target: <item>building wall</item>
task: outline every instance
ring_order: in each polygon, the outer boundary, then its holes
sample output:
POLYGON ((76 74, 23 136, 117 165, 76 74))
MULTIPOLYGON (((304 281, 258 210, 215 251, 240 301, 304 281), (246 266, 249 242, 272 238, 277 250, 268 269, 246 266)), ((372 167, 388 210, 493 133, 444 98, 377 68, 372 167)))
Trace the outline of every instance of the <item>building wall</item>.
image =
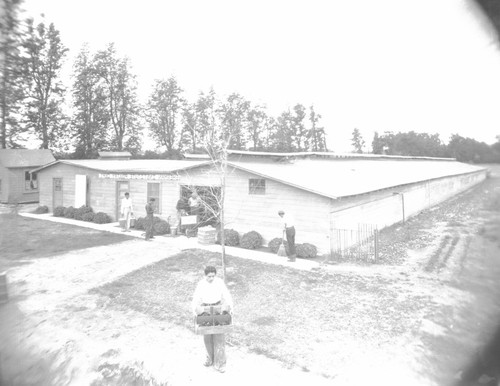
MULTIPOLYGON (((88 169, 75 167, 75 166, 63 164, 56 164, 40 171, 39 172, 37 177, 39 186, 39 205, 46 205, 49 209, 49 211, 53 211, 53 178, 62 178, 62 202, 64 207, 74 206, 75 202, 75 174, 82 174, 91 177, 97 174, 96 172, 88 169)), ((94 207, 94 211, 98 211, 100 210, 94 207)), ((91 193, 89 197, 93 197, 91 193)))
POLYGON ((2 190, 0 196, 0 202, 9 203, 14 203, 35 202, 39 201, 39 190, 25 190, 25 184, 24 175, 25 171, 31 170, 31 168, 5 168, 0 166, 0 178, 2 181, 2 190))
POLYGON ((6 203, 8 202, 10 179, 10 173, 8 169, 0 165, 0 178, 1 182, 0 201, 2 203, 6 203))
POLYGON ((375 224, 379 229, 403 221, 403 210, 406 219, 448 199, 457 194, 466 190, 486 179, 486 171, 481 171, 464 175, 437 179, 402 187, 387 190, 384 197, 362 203, 361 200, 366 201, 366 197, 361 197, 345 200, 341 203, 333 203, 331 217, 332 228, 341 229, 356 229, 358 224, 375 224))
MULTIPOLYGON (((266 185, 265 194, 249 194, 249 178, 260 178, 253 174, 235 169, 229 169, 226 182, 225 217, 226 228, 237 230, 241 235, 250 231, 257 231, 264 237, 264 246, 272 239, 276 237, 282 237, 280 218, 277 213, 281 209, 294 217, 296 231, 296 242, 329 245, 328 233, 329 229, 329 215, 330 199, 271 180, 266 179, 266 185)), ((183 176, 180 183, 199 185, 220 185, 219 176, 206 168, 189 171, 189 176, 183 176)))
POLYGON ((102 177, 100 172, 65 164, 57 164, 39 172, 38 179, 40 190, 40 205, 47 205, 50 211, 53 211, 53 178, 62 178, 63 183, 62 192, 63 207, 75 206, 75 176, 78 174, 87 176, 88 189, 87 194, 87 204, 91 206, 95 212, 103 212, 109 215, 114 221, 118 220, 115 215, 116 205, 120 203, 121 197, 116 198, 118 181, 129 181, 129 191, 133 204, 134 214, 138 217, 145 217, 145 206, 147 202, 147 182, 160 183, 160 208, 161 212, 155 215, 167 220, 170 215, 175 217, 176 213, 175 207, 179 196, 180 186, 178 181, 165 180, 159 181, 154 179, 150 180, 102 177))

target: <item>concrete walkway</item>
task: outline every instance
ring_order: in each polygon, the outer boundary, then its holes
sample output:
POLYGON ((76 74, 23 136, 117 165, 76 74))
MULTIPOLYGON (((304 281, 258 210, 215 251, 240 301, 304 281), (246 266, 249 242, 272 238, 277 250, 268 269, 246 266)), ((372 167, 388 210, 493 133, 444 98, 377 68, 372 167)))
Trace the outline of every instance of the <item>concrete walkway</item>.
MULTIPOLYGON (((327 267, 317 262, 309 261, 305 259, 298 259, 294 262, 289 262, 287 257, 282 257, 275 254, 235 247, 226 246, 226 253, 229 255, 270 264, 280 265, 301 270, 316 270, 327 267)), ((134 237, 144 239, 144 231, 131 229, 130 232, 124 232, 117 222, 105 224, 99 224, 60 217, 55 217, 51 214, 35 214, 21 211, 18 214, 25 217, 67 224, 77 226, 134 237)), ((221 246, 214 244, 209 245, 197 243, 197 237, 189 238, 183 235, 175 236, 166 235, 164 236, 155 236, 155 239, 150 243, 166 245, 182 249, 189 249, 194 248, 207 250, 213 252, 221 252, 221 246)))

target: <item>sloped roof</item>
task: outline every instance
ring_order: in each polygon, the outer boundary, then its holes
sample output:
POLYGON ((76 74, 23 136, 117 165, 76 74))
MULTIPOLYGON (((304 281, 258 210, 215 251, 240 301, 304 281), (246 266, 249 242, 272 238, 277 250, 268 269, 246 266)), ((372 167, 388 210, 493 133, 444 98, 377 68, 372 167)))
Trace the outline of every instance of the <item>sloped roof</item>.
POLYGON ((212 161, 161 160, 156 159, 146 160, 109 160, 92 159, 88 160, 59 160, 52 163, 33 170, 33 173, 52 166, 56 164, 65 164, 110 173, 166 173, 200 166, 206 164, 210 164, 212 161))
MULTIPOLYGON (((450 160, 424 159, 357 159, 353 158, 339 159, 320 159, 300 158, 290 162, 275 162, 271 160, 249 161, 228 161, 229 166, 266 178, 270 179, 327 197, 336 198, 362 194, 393 187, 444 177, 465 174, 481 170, 485 168, 450 160)), ((33 170, 39 171, 60 163, 76 166, 109 173, 167 173, 194 168, 211 164, 211 161, 201 160, 197 161, 179 160, 60 160, 33 170)))
POLYGON ((313 159, 297 159, 294 163, 229 161, 228 164, 240 169, 268 178, 331 198, 335 198, 362 194, 387 188, 449 176, 471 173, 485 168, 453 161, 434 160, 380 159, 339 159, 335 160, 313 159))
POLYGON ((36 167, 50 163, 55 161, 51 151, 47 149, 0 149, 0 165, 1 165, 7 168, 26 167, 36 167))

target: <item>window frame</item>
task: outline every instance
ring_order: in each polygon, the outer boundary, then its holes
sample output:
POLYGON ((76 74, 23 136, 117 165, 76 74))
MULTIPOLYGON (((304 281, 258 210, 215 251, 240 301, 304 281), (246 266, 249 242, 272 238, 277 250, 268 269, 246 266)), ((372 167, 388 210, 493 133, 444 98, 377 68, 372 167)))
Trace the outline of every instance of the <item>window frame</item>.
POLYGON ((265 195, 266 193, 266 179, 262 178, 250 178, 248 184, 248 194, 251 195, 265 195))
POLYGON ((36 173, 32 173, 28 170, 24 170, 24 190, 27 192, 37 191, 38 189, 38 182, 37 175, 36 173))

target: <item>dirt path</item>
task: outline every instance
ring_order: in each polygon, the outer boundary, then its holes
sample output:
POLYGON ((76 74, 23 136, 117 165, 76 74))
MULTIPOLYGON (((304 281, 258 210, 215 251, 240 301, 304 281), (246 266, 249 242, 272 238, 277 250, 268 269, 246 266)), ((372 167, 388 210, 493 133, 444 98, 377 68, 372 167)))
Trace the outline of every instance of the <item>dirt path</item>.
POLYGON ((230 361, 227 372, 222 375, 200 365, 204 361, 202 339, 183 327, 167 325, 145 315, 126 309, 119 310, 107 308, 101 296, 89 294, 88 290, 113 280, 127 273, 176 253, 179 251, 161 244, 161 249, 151 244, 146 245, 142 240, 134 240, 116 245, 83 250, 48 259, 42 259, 13 270, 9 276, 11 295, 11 302, 0 309, 2 324, 0 328, 3 378, 8 385, 89 385, 94 381, 98 384, 132 385, 134 379, 155 379, 151 384, 194 385, 215 381, 220 384, 245 384, 245 378, 249 383, 276 384, 280 380, 312 382, 319 385, 327 382, 322 378, 295 370, 284 369, 279 363, 258 355, 251 355, 232 347, 227 348, 230 361))

